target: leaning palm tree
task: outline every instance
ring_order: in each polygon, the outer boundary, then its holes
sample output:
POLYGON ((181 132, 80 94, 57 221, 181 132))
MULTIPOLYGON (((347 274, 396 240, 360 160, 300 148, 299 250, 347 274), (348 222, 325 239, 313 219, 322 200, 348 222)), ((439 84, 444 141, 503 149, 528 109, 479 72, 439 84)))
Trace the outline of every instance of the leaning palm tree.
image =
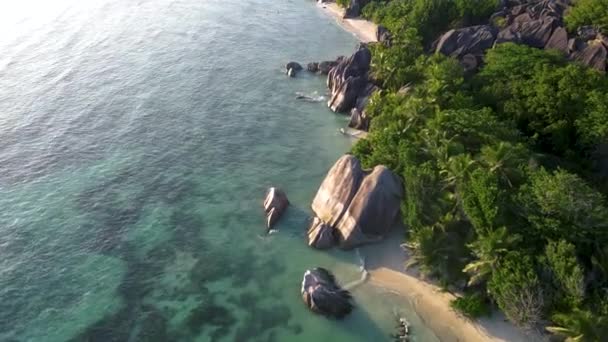
POLYGON ((492 273, 500 257, 506 253, 510 248, 520 240, 520 235, 509 233, 505 226, 494 230, 489 230, 484 234, 477 237, 476 241, 470 244, 469 247, 473 252, 477 259, 471 262, 464 267, 463 272, 467 273, 470 277, 468 284, 470 286, 477 285, 487 280, 492 273))
POLYGON ((558 314, 554 315, 553 320, 561 325, 559 326, 551 326, 546 328, 546 330, 552 333, 565 338, 565 342, 603 342, 608 335, 608 318, 603 316, 595 315, 589 311, 584 311, 576 308, 574 311, 568 314, 558 314))
POLYGON ((513 180, 520 171, 516 168, 524 162, 524 150, 522 146, 513 144, 506 142, 500 142, 497 144, 483 147, 481 151, 481 160, 489 167, 489 171, 495 174, 510 187, 513 187, 513 180))

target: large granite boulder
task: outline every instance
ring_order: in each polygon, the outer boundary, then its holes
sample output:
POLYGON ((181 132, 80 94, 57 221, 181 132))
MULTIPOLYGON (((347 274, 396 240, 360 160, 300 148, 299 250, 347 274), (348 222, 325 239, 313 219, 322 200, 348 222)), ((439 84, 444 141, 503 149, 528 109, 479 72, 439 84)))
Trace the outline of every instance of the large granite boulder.
POLYGON ((285 192, 280 189, 274 187, 270 187, 267 191, 263 207, 267 217, 266 224, 267 228, 270 230, 283 214, 289 205, 289 202, 285 192))
POLYGON ((351 296, 349 292, 338 285, 333 275, 328 270, 318 267, 307 271, 304 273, 301 290, 303 300, 309 309, 315 312, 329 317, 341 319, 351 312, 353 307, 351 300, 351 296))
POLYGON ((574 52, 572 56, 574 58, 583 64, 596 69, 602 72, 606 72, 606 66, 608 55, 608 50, 602 43, 598 42, 594 42, 587 45, 582 51, 578 52, 574 52))
POLYGON ((565 54, 569 54, 569 42, 568 35, 566 29, 562 27, 557 27, 554 31, 544 48, 547 49, 557 50, 565 54))
POLYGON ((478 55, 482 55, 484 51, 492 47, 496 38, 498 32, 495 28, 489 25, 480 25, 458 29, 454 29, 447 32, 441 36, 436 44, 436 51, 445 55, 457 58, 460 58, 468 54, 478 55))
POLYGON ((312 203, 312 208, 318 218, 329 227, 335 230, 332 235, 337 237, 337 242, 341 248, 349 249, 364 244, 377 241, 386 235, 395 224, 399 213, 401 200, 403 196, 403 187, 399 178, 383 166, 378 166, 369 172, 364 171, 361 167, 360 163, 353 155, 345 155, 338 160, 330 170, 320 187, 312 203))
POLYGON ((371 58, 371 51, 363 44, 351 57, 342 59, 329 71, 328 75, 327 84, 331 94, 328 105, 333 112, 349 112, 356 104, 358 97, 364 93, 368 85, 368 72, 370 68, 371 58))
POLYGON ((316 216, 331 227, 335 227, 356 193, 365 175, 358 159, 351 155, 345 155, 336 162, 329 171, 326 176, 315 196, 312 203, 312 210, 315 212, 316 216))
POLYGON ((403 189, 400 179, 384 166, 377 166, 366 176, 343 216, 336 227, 339 245, 343 248, 352 248, 362 244, 378 241, 391 230, 397 221, 400 211, 400 206, 403 195, 403 189))

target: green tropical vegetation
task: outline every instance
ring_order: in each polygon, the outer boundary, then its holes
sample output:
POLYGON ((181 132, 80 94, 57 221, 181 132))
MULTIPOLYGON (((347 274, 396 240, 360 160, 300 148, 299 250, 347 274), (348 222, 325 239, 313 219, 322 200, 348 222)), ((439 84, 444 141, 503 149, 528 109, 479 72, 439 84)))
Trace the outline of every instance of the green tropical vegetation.
POLYGON ((565 17, 565 23, 570 31, 575 31, 579 26, 589 25, 597 27, 605 33, 608 33, 608 0, 576 0, 575 5, 570 10, 565 17))
MULTIPOLYGON (((465 75, 458 61, 441 55, 424 53, 425 47, 441 31, 488 17, 496 2, 486 1, 393 0, 372 2, 363 9, 364 16, 386 26, 394 35, 391 46, 372 46, 372 76, 383 90, 372 95, 366 110, 372 121, 368 138, 357 142, 352 151, 366 167, 384 164, 403 178, 406 195, 402 205, 402 215, 407 228, 406 244, 413 253, 408 266, 418 265, 422 272, 446 284, 465 284, 466 294, 451 305, 472 319, 484 314, 483 307, 489 303, 499 309, 513 322, 523 327, 535 329, 550 323, 546 330, 573 341, 606 341, 608 336, 608 192, 606 175, 596 157, 608 144, 608 81, 605 75, 567 60, 557 53, 509 43, 501 44, 488 51, 481 69, 473 76, 465 75)), ((585 17, 584 23, 597 23, 585 17)), ((574 9, 568 16, 574 19, 574 9)))

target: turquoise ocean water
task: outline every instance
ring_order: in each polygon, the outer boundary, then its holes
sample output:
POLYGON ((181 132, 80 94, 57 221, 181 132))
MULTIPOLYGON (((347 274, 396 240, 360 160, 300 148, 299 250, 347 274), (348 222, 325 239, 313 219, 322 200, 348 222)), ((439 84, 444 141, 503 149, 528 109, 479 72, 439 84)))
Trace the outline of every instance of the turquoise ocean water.
MULTIPOLYGON (((345 321, 332 321, 308 312, 301 301, 299 287, 304 270, 319 265, 332 269, 343 283, 359 278, 356 254, 343 252, 320 252, 308 249, 303 239, 310 202, 326 171, 339 156, 348 150, 352 142, 337 132, 347 118, 330 113, 324 103, 306 103, 295 100, 295 92, 325 95, 324 78, 308 75, 289 80, 281 71, 284 62, 321 60, 352 53, 357 42, 308 0, 61 0, 57 1, 23 0, 17 4, 1 5, 0 24, 0 341, 387 341, 394 327, 393 310, 412 311, 407 301, 366 284, 353 291, 357 309, 345 321), (268 186, 284 187, 293 205, 278 226, 279 233, 265 237, 261 202, 268 186)), ((417 341, 435 341, 434 337, 412 313, 417 341)))

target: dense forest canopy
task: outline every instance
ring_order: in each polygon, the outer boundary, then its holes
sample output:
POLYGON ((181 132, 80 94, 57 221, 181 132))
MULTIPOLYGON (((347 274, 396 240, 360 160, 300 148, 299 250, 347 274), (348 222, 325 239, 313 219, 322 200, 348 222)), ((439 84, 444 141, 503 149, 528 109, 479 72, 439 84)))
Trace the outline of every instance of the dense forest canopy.
MULTIPOLYGON (((460 284, 465 294, 452 305, 472 317, 484 314, 487 306, 499 307, 512 322, 527 328, 542 328, 574 341, 608 341, 608 218, 606 152, 608 144, 608 78, 600 72, 570 60, 558 52, 509 43, 499 44, 487 51, 477 72, 465 73, 458 60, 429 52, 429 48, 442 32, 454 28, 484 23, 500 27, 504 22, 490 17, 499 5, 499 0, 394 0, 369 2, 362 12, 363 16, 387 28, 392 34, 391 43, 372 45, 372 77, 383 90, 374 94, 365 111, 372 119, 369 137, 357 143, 352 150, 368 168, 382 163, 403 177, 406 193, 401 212, 407 227, 407 244, 414 254, 409 264, 417 264, 423 272, 438 279, 447 286, 460 284)), ((563 20, 570 32, 587 24, 603 32, 608 28, 608 0, 577 0, 567 11, 563 20)))

